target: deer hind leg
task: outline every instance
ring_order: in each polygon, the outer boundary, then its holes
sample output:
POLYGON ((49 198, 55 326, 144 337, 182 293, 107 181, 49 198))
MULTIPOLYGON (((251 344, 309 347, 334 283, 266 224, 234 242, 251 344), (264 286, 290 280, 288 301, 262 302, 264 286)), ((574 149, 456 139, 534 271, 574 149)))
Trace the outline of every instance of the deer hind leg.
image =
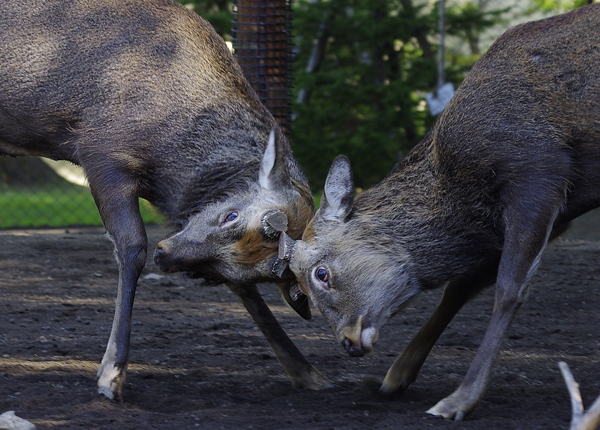
MULTIPOLYGON (((510 200, 504 209, 505 239, 497 275, 495 302, 490 323, 475 357, 464 379, 456 391, 439 402, 426 412, 449 419, 461 420, 474 410, 481 400, 490 379, 492 368, 514 316, 526 297, 528 282, 537 269, 541 256, 552 230, 553 225, 565 198, 566 184, 556 183, 551 187, 551 179, 532 183, 522 183, 510 190, 510 200)), ((553 179, 560 178, 565 176, 554 175, 553 179)))
POLYGON ((291 380, 294 386, 315 390, 319 390, 330 385, 327 381, 306 359, 283 330, 263 299, 255 284, 228 284, 228 286, 241 301, 273 350, 279 362, 291 380))
POLYGON ((450 322, 466 302, 474 297, 485 287, 491 284, 495 276, 495 268, 485 267, 478 271, 478 275, 468 276, 449 283, 445 288, 442 298, 435 311, 398 357, 388 371, 382 384, 380 391, 388 394, 397 391, 403 391, 416 380, 421 368, 435 343, 450 322))

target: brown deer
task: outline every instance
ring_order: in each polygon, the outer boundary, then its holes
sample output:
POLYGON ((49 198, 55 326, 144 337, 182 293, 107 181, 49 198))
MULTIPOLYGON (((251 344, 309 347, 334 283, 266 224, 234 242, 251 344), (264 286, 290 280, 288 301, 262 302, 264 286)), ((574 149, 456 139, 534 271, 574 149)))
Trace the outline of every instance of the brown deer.
POLYGON ((320 208, 306 229, 300 242, 281 236, 280 261, 288 261, 304 292, 310 296, 333 328, 339 340, 353 357, 372 350, 385 323, 405 306, 409 300, 423 290, 444 287, 444 293, 439 306, 389 370, 381 388, 385 393, 405 389, 413 382, 436 340, 462 306, 487 286, 496 283, 495 305, 486 335, 464 379, 456 391, 433 406, 428 413, 459 421, 476 408, 489 382, 493 365, 514 316, 526 297, 528 282, 535 272, 547 242, 564 230, 572 219, 600 205, 600 5, 593 5, 559 16, 514 27, 499 38, 473 67, 429 134, 411 152, 384 180, 355 199, 349 162, 343 155, 335 160, 327 178, 320 208))
MULTIPOLYGON (((271 114, 259 101, 222 39, 205 20, 171 0, 2 0, 0 10, 0 155, 31 155, 66 160, 82 166, 107 232, 114 243, 119 272, 115 316, 107 348, 98 373, 99 392, 110 398, 121 397, 128 359, 132 309, 137 281, 147 257, 147 239, 137 200, 144 197, 158 207, 176 225, 178 233, 160 243, 154 258, 165 271, 185 270, 225 283, 237 294, 272 346, 278 358, 295 385, 317 389, 325 382, 288 338, 260 296, 254 282, 273 279, 272 263, 276 261, 279 231, 285 229, 298 239, 315 210, 307 180, 292 155, 290 146, 271 114)), ((306 318, 310 315, 305 296, 289 294, 290 280, 280 280, 279 285, 290 304, 306 318)))

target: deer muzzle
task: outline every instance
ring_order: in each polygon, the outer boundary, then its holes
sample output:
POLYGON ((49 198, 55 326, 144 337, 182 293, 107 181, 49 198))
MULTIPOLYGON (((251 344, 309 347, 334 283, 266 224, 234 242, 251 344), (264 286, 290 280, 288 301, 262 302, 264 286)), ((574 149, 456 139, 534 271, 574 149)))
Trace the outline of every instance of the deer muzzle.
POLYGON ((346 326, 341 331, 340 336, 342 345, 346 350, 350 356, 356 357, 360 357, 371 351, 378 339, 378 333, 376 329, 370 325, 366 326, 363 326, 364 317, 360 316, 353 325, 346 326))

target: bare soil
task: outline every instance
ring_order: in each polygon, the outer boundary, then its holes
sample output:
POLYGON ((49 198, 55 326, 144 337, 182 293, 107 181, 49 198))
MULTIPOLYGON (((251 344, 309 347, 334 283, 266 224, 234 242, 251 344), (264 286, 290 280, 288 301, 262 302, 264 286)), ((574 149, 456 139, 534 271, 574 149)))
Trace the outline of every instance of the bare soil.
MULTIPOLYGON (((483 336, 493 304, 493 287, 484 292, 461 312, 438 341, 415 383, 404 394, 385 397, 376 392, 389 366, 432 311, 442 291, 424 294, 386 327, 374 352, 364 358, 350 358, 336 341, 322 316, 315 311, 311 321, 304 321, 284 305, 275 286, 261 284, 261 291, 282 325, 303 353, 336 386, 319 392, 293 388, 267 344, 239 302, 227 288, 203 286, 200 280, 160 273, 150 259, 142 275, 135 302, 129 370, 124 402, 119 403, 96 396, 95 373, 109 336, 116 285, 117 268, 112 256, 112 246, 101 229, 16 231, 0 231, 0 413, 12 410, 41 429, 456 429, 567 429, 570 418, 570 401, 557 364, 561 359, 568 363, 581 387, 584 404, 589 405, 600 392, 600 234, 585 229, 557 240, 546 250, 540 270, 532 281, 530 297, 517 316, 498 360, 490 387, 476 411, 463 423, 451 422, 427 415, 424 411, 457 388, 483 336)), ((152 248, 165 233, 154 226, 148 230, 152 248)))

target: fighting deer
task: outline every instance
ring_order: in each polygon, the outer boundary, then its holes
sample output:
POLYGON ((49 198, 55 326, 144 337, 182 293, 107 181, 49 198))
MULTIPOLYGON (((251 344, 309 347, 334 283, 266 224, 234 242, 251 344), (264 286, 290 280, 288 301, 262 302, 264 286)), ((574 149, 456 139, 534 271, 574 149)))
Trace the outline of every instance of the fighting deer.
MULTIPOLYGON (((307 180, 293 156, 284 134, 250 86, 223 40, 204 19, 171 0, 2 0, 0 10, 0 155, 20 156, 29 155, 66 160, 82 166, 105 227, 114 244, 119 273, 115 315, 108 344, 98 372, 98 391, 110 398, 121 398, 128 359, 132 311, 137 281, 147 259, 147 238, 137 199, 144 197, 160 209, 175 225, 177 233, 159 243, 155 256, 156 263, 166 271, 182 270, 226 283, 239 297, 268 340, 294 385, 317 389, 325 382, 285 334, 259 294, 254 282, 274 279, 271 265, 277 259, 278 233, 284 229, 297 239, 314 213, 314 204, 307 180)), ((305 318, 310 315, 305 296, 289 293, 290 278, 277 281, 289 303, 305 318)))
POLYGON ((435 342, 460 308, 487 286, 495 283, 495 303, 488 329, 467 374, 457 390, 427 411, 451 419, 461 420, 477 407, 489 382, 493 365, 513 318, 527 296, 528 282, 536 271, 547 242, 565 230, 571 220, 600 205, 600 13, 600 5, 592 5, 556 17, 520 25, 504 33, 475 64, 429 134, 379 184, 355 198, 349 160, 341 155, 334 161, 326 181, 321 206, 298 242, 281 235, 279 256, 295 274, 303 291, 308 294, 333 328, 340 342, 352 356, 359 356, 373 349, 382 327, 422 290, 443 287, 445 291, 436 310, 388 371, 381 388, 385 392, 404 390, 413 382, 435 342))

